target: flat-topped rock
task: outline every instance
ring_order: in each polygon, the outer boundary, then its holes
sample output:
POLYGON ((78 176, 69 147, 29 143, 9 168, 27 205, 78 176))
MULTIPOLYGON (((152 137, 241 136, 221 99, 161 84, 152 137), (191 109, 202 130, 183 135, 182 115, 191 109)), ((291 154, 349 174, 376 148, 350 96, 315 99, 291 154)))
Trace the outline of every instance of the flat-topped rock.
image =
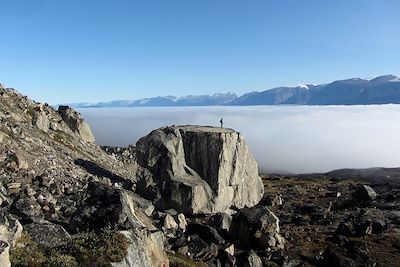
POLYGON ((187 125, 164 127, 153 131, 148 135, 140 139, 137 144, 137 158, 139 165, 149 172, 141 172, 148 175, 138 176, 138 193, 148 196, 152 195, 159 208, 173 208, 185 213, 203 213, 207 214, 227 211, 231 207, 240 208, 254 206, 259 202, 263 194, 263 185, 258 173, 257 163, 249 151, 246 142, 241 134, 231 129, 202 126, 192 126, 187 125))

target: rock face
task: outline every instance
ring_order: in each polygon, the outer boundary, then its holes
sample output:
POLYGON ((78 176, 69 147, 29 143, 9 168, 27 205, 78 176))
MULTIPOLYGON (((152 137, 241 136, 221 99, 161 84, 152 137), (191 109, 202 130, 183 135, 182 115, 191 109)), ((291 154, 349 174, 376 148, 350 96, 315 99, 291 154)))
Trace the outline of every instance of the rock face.
POLYGON ((148 171, 143 177, 139 177, 138 190, 140 194, 150 195, 156 200, 159 207, 175 209, 185 213, 197 214, 202 213, 206 214, 226 211, 231 207, 239 208, 255 206, 263 196, 263 184, 258 174, 257 163, 250 153, 242 135, 231 129, 196 126, 173 126, 158 129, 153 131, 147 136, 139 140, 137 144, 137 155, 138 163, 148 171))
POLYGON ((77 134, 84 140, 88 142, 94 142, 95 140, 94 136, 87 122, 85 122, 79 113, 67 106, 59 106, 58 111, 63 120, 69 127, 73 132, 77 134))

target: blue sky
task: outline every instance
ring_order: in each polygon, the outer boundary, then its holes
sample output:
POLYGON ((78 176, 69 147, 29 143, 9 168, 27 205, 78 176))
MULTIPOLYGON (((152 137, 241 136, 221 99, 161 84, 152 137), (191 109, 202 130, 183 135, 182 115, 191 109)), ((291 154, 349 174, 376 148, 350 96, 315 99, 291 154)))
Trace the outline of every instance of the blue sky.
POLYGON ((171 95, 204 94, 218 92, 233 92, 240 94, 255 90, 263 90, 282 85, 294 85, 302 83, 322 83, 344 78, 357 77, 367 78, 384 74, 400 74, 400 0, 338 0, 334 1, 296 0, 277 1, 259 0, 146 0, 140 1, 106 0, 1 0, 0 47, 0 82, 17 89, 36 100, 54 104, 64 102, 93 102, 118 99, 134 99, 159 95, 171 95))

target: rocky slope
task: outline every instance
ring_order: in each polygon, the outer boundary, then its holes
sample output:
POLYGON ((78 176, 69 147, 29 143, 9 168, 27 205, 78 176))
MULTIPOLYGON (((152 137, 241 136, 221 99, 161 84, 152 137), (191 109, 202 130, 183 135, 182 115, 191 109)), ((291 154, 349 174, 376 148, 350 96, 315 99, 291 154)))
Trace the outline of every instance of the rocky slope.
POLYGON ((400 187, 391 180, 368 179, 368 183, 357 179, 375 175, 378 170, 364 171, 348 180, 347 171, 297 177, 275 176, 259 177, 256 164, 240 134, 230 129, 195 126, 171 126, 154 130, 133 146, 125 148, 99 147, 93 143, 94 139, 89 127, 78 113, 67 107, 54 108, 31 101, 16 91, 0 87, 0 266, 77 266, 261 266, 400 266, 400 187))

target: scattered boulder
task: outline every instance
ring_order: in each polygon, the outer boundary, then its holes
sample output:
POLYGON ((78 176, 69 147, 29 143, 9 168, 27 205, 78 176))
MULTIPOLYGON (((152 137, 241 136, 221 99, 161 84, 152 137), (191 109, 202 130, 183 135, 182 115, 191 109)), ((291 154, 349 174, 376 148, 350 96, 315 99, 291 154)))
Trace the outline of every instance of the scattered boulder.
POLYGON ((194 224, 189 224, 187 228, 186 229, 186 234, 189 235, 197 235, 203 240, 207 243, 224 244, 225 240, 220 236, 217 230, 212 227, 208 225, 196 223, 192 223, 194 224))
POLYGON ((66 230, 61 226, 44 220, 39 221, 35 222, 25 225, 24 229, 34 241, 43 246, 47 248, 53 248, 61 245, 65 243, 70 237, 66 230))
POLYGON ((38 128, 39 129, 45 132, 48 132, 50 127, 50 122, 48 118, 45 114, 37 112, 36 111, 33 115, 32 120, 32 124, 38 128))
POLYGON ((71 229, 76 232, 81 231, 88 231, 97 230, 109 227, 126 230, 135 227, 143 228, 148 227, 154 228, 150 220, 135 201, 134 195, 130 192, 126 190, 113 188, 107 185, 97 182, 92 181, 88 184, 85 201, 80 205, 75 213, 71 216, 70 223, 71 229))
POLYGON ((232 216, 226 213, 218 213, 215 217, 216 224, 220 230, 221 229, 224 232, 228 232, 230 228, 232 220, 232 216))
POLYGON ((92 143, 96 140, 92 132, 88 123, 81 117, 80 113, 77 112, 68 106, 59 106, 58 111, 58 112, 63 120, 73 132, 77 134, 85 141, 92 143))
POLYGON ((363 202, 375 200, 376 199, 378 195, 370 186, 366 185, 360 185, 353 194, 354 199, 360 201, 365 201, 363 202))
POLYGON ((20 216, 25 219, 40 219, 44 218, 44 213, 43 215, 42 209, 38 202, 33 198, 22 198, 18 200, 13 204, 15 207, 15 212, 20 216))
POLYGON ((279 233, 280 230, 279 225, 279 220, 274 213, 273 213, 267 208, 263 206, 257 206, 259 207, 245 208, 239 211, 237 214, 233 215, 231 228, 230 229, 230 236, 243 246, 262 249, 273 248, 280 249, 284 249, 284 238, 279 233))
POLYGON ((225 211, 231 207, 241 208, 255 206, 263 196, 263 185, 258 173, 257 163, 249 151, 242 135, 230 129, 198 126, 172 126, 158 129, 153 131, 147 136, 140 139, 137 144, 137 157, 139 165, 149 171, 151 175, 139 176, 138 183, 145 186, 138 186, 139 194, 149 195, 149 191, 153 191, 160 208, 174 208, 181 212, 192 214, 211 214, 225 211))
POLYGON ((272 206, 279 206, 283 205, 283 200, 281 196, 277 195, 268 195, 264 196, 260 203, 261 205, 272 206))
POLYGON ((248 267, 263 267, 263 264, 261 258, 252 250, 251 250, 241 254, 238 258, 238 264, 239 266, 248 267))
POLYGON ((6 161, 7 161, 7 165, 8 169, 13 170, 11 171, 16 171, 24 169, 28 169, 29 165, 28 163, 22 155, 17 153, 12 153, 6 161))
POLYGON ((186 220, 185 215, 182 213, 181 213, 177 215, 177 219, 179 228, 183 230, 186 230, 186 228, 188 224, 186 220))
POLYGON ((173 229, 177 229, 178 227, 178 225, 175 220, 170 214, 166 214, 164 218, 164 222, 163 227, 168 230, 173 229))

